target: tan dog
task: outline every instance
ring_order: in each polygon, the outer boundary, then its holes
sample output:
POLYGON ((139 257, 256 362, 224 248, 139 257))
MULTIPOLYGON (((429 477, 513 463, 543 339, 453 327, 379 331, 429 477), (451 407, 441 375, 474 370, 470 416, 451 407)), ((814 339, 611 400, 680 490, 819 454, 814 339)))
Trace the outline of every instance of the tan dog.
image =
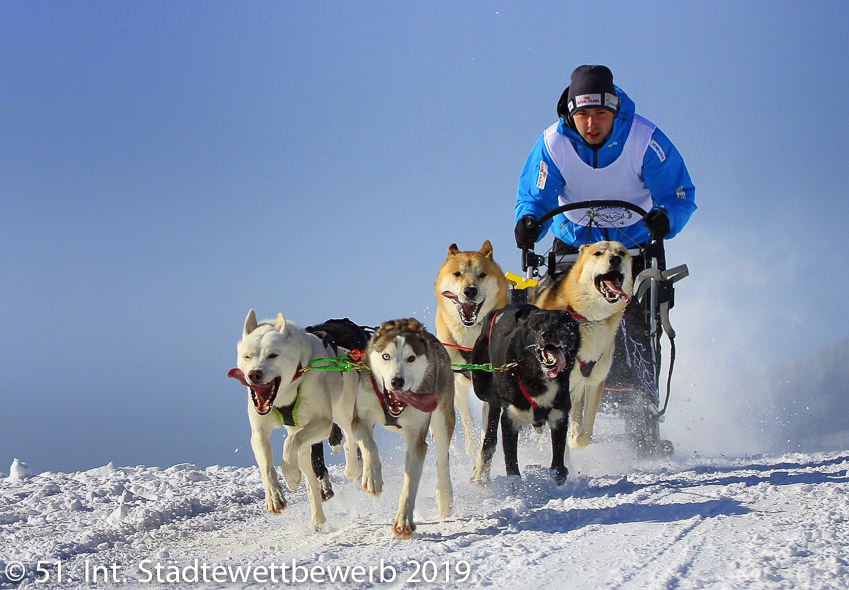
MULTIPOLYGON (((440 268, 435 283, 435 293, 437 301, 436 323, 436 334, 440 341, 446 345, 452 364, 468 364, 472 349, 481 331, 481 322, 491 310, 504 308, 508 302, 508 283, 501 269, 493 259, 491 242, 486 240, 479 251, 460 251, 455 243, 449 246, 447 256, 440 268)), ((457 373, 455 377, 455 391, 454 404, 460 415, 465 437, 465 450, 468 455, 476 456, 481 445, 468 404, 468 392, 471 385, 470 378, 457 373)))
POLYGON ((620 242, 603 241, 580 247, 577 260, 568 273, 551 287, 538 294, 535 304, 544 309, 560 309, 570 311, 580 325, 581 340, 577 361, 570 375, 570 392, 571 402, 569 446, 576 449, 583 449, 591 442, 595 418, 613 358, 615 337, 625 308, 631 297, 633 284, 631 256, 620 242))

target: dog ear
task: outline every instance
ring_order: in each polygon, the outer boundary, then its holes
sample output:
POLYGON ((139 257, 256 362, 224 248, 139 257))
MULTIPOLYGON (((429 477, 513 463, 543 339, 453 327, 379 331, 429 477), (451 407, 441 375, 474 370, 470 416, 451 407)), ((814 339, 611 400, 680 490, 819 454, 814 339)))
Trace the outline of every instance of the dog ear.
POLYGON ((374 332, 373 337, 374 339, 378 339, 382 337, 389 331, 393 329, 395 325, 394 321, 391 320, 389 321, 382 322, 374 332))
POLYGON ((488 258, 492 259, 493 250, 492 246, 489 240, 486 240, 479 251, 480 254, 488 258))
POLYGON ((285 318, 282 313, 278 313, 276 320, 275 328, 280 332, 284 331, 286 326, 286 322, 285 318))
POLYGON ((452 243, 448 248, 448 252, 447 257, 449 258, 457 255, 460 251, 456 243, 452 243))
POLYGON ((412 332, 416 333, 421 336, 423 333, 424 326, 414 318, 409 318, 407 321, 407 329, 412 332))
POLYGON ((250 309, 245 320, 243 332, 243 336, 246 336, 255 330, 258 326, 255 312, 253 309, 250 309))
POLYGON ((579 248, 579 253, 583 253, 585 249, 589 247, 591 245, 589 244, 582 244, 579 248))

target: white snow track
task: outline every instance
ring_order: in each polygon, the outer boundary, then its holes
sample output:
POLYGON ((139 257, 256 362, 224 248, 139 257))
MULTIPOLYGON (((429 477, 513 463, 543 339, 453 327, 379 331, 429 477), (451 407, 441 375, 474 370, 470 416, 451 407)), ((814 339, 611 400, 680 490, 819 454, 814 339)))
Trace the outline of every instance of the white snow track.
POLYGON ((452 466, 456 497, 454 515, 443 521, 436 520, 435 470, 429 453, 417 504, 418 533, 411 541, 396 541, 390 528, 401 482, 402 450, 386 449, 384 493, 376 500, 342 479, 341 466, 330 466, 337 496, 325 505, 331 530, 317 534, 309 526, 309 508, 303 487, 289 495, 289 506, 280 517, 265 514, 261 484, 256 468, 174 466, 168 469, 111 466, 78 473, 47 473, 0 479, 0 587, 119 587, 124 588, 163 587, 278 587, 292 585, 304 588, 371 587, 612 588, 849 588, 849 452, 752 458, 639 462, 602 443, 574 455, 569 481, 560 489, 548 477, 545 445, 531 435, 520 442, 523 480, 507 479, 496 455, 492 483, 483 489, 468 482, 473 465, 455 443, 452 466), (352 580, 359 565, 365 577, 352 580))

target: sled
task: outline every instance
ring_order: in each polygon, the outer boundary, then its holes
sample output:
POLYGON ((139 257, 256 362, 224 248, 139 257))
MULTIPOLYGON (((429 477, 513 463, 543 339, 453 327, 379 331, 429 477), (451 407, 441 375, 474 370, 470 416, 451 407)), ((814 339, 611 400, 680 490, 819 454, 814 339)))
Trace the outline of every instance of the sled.
MULTIPOLYGON (((671 441, 661 438, 660 429, 669 403, 672 373, 675 359, 675 333, 669 321, 669 311, 674 303, 674 284, 689 275, 686 263, 667 269, 660 268, 659 260, 652 252, 653 242, 646 246, 625 245, 632 258, 642 257, 646 267, 635 278, 631 305, 641 306, 649 329, 649 350, 637 355, 628 352, 621 325, 617 335, 615 356, 604 391, 599 412, 624 417, 624 435, 631 445, 641 456, 669 456, 675 452, 671 441), (664 333, 669 341, 669 353, 664 402, 660 404, 662 371, 661 342, 664 333), (634 357, 645 362, 644 371, 635 370, 634 357)), ((531 294, 542 277, 539 270, 546 267, 550 272, 559 265, 574 263, 578 254, 569 254, 558 257, 552 249, 545 256, 536 254, 533 249, 522 249, 522 276, 507 272, 506 276, 510 285, 510 299, 512 303, 529 302, 533 299, 531 294)), ((561 213, 574 210, 587 210, 587 225, 590 229, 603 212, 612 208, 626 209, 642 217, 647 212, 631 203, 615 200, 599 200, 572 203, 555 208, 538 219, 541 224, 561 213)), ((618 229, 627 234, 627 227, 618 229)))

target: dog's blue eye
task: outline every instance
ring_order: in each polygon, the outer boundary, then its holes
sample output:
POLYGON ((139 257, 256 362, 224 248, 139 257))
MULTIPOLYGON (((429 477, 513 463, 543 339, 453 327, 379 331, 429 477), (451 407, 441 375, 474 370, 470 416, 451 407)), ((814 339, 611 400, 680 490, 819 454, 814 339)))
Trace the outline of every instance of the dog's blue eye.
POLYGON ((391 357, 390 356, 388 353, 384 353, 382 356, 383 360, 389 361, 391 357))

